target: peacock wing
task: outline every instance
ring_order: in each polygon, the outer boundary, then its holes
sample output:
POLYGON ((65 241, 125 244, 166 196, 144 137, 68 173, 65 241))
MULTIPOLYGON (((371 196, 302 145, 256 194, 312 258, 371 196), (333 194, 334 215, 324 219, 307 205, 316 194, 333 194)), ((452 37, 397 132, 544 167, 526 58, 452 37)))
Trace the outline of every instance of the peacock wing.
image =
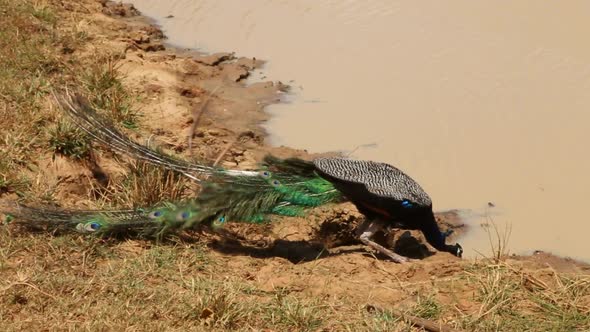
POLYGON ((406 201, 417 206, 428 207, 432 205, 431 199, 428 195, 417 182, 397 168, 388 164, 384 163, 369 161, 363 161, 341 158, 319 158, 313 161, 318 172, 323 176, 341 183, 339 188, 346 196, 348 190, 354 191, 359 185, 363 186, 367 192, 381 199, 390 199, 402 202, 406 201))

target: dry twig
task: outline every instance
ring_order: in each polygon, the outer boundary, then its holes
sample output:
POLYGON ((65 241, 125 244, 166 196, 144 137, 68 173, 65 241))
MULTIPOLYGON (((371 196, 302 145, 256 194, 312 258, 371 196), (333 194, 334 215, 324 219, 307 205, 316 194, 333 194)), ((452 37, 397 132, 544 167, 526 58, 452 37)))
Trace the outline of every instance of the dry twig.
MULTIPOLYGON (((460 330, 455 329, 447 325, 429 320, 406 314, 396 310, 391 309, 390 312, 408 322, 414 326, 419 327, 431 332, 460 332, 460 330)), ((377 306, 368 304, 370 305, 366 305, 366 309, 370 312, 385 312, 385 310, 377 306)))

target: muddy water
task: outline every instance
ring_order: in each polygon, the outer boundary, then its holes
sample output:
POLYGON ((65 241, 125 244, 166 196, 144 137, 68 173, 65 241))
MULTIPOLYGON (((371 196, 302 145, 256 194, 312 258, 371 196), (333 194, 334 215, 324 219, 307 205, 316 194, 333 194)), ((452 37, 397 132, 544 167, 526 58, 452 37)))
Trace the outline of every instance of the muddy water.
POLYGON ((453 2, 372 0, 368 1, 194 0, 133 0, 134 4, 145 14, 158 20, 173 44, 212 52, 227 51, 270 60, 259 76, 291 83, 294 87, 289 104, 272 106, 269 111, 275 116, 267 125, 273 144, 283 144, 316 152, 335 150, 351 151, 353 157, 382 161, 397 165, 418 180, 431 195, 437 210, 454 208, 472 210, 470 221, 475 231, 461 241, 469 254, 489 252, 489 244, 480 224, 490 215, 500 228, 511 225, 510 250, 519 253, 540 249, 590 261, 590 221, 585 211, 590 197, 590 160, 588 145, 590 141, 590 45, 585 37, 590 29, 590 2, 584 0, 555 3, 526 0, 507 2, 462 0, 453 2))

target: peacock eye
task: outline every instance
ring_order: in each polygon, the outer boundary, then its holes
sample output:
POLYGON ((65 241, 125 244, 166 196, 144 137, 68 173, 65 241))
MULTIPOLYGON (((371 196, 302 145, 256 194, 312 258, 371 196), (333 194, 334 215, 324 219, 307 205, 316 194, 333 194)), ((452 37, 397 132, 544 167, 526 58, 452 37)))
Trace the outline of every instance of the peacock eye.
POLYGON ((403 200, 401 204, 402 206, 406 208, 410 208, 414 206, 413 205, 410 201, 406 200, 403 200))
POLYGON ((155 211, 154 211, 150 213, 149 217, 152 218, 158 218, 162 216, 163 214, 163 212, 159 210, 155 211))
POLYGON ((89 223, 84 224, 83 229, 86 232, 93 232, 97 230, 94 228, 94 224, 96 223, 91 222, 89 223))
POLYGON ((281 182, 280 184, 280 181, 276 180, 273 180, 272 183, 273 186, 280 186, 281 182))
POLYGON ((184 221, 190 218, 191 214, 190 211, 181 211, 183 212, 179 212, 176 217, 177 221, 184 221))
POLYGON ((261 171, 260 174, 263 178, 269 178, 271 177, 271 173, 268 171, 261 171))
POLYGON ((224 223, 226 219, 225 220, 225 216, 221 216, 218 220, 219 223, 224 223))
POLYGON ((97 230, 102 226, 99 223, 95 222, 91 222, 90 224, 90 228, 93 230, 97 230))

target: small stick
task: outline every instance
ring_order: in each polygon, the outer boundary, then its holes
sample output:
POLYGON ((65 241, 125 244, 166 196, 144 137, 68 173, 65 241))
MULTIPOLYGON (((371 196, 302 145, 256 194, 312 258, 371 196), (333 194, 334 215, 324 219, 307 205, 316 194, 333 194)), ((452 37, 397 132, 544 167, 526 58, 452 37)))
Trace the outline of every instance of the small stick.
POLYGON ((221 86, 221 83, 216 86, 214 90, 209 93, 207 98, 201 103, 200 107, 197 113, 196 109, 193 113, 194 120, 189 133, 188 142, 188 146, 190 155, 192 158, 192 139, 199 123, 202 115, 204 112, 205 108, 209 102, 211 98, 217 91, 221 86))
POLYGON ((215 160, 212 166, 214 167, 218 164, 228 151, 235 143, 238 139, 239 137, 237 138, 229 142, 221 152, 215 160))
MULTIPOLYGON (((460 332, 460 330, 454 329, 444 324, 406 314, 396 310, 390 310, 390 312, 408 322, 414 326, 419 327, 431 332, 460 332)), ((379 312, 384 312, 385 310, 377 306, 368 304, 370 305, 366 305, 366 309, 370 312, 376 311, 379 312)))
POLYGON ((241 138, 247 135, 247 132, 242 132, 234 139, 228 143, 215 160, 212 166, 215 167, 221 160, 231 147, 241 138))
POLYGON ((48 297, 49 297, 54 300, 57 300, 57 298, 51 294, 48 293, 43 291, 36 286, 30 283, 26 282, 15 282, 10 284, 2 289, 0 289, 0 292, 4 293, 5 292, 11 288, 18 285, 27 286, 48 297))

